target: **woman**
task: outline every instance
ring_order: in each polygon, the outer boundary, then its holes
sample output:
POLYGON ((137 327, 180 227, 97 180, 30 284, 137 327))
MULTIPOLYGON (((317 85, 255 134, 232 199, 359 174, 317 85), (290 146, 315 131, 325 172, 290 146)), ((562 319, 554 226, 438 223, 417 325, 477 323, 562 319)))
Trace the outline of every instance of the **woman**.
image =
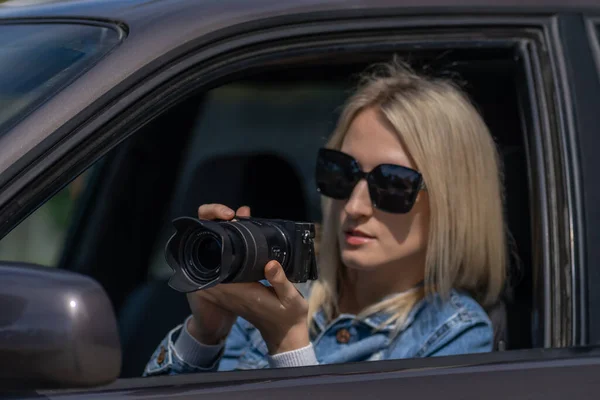
MULTIPOLYGON (((265 276, 272 287, 256 283, 225 284, 187 295, 193 314, 166 336, 146 367, 145 375, 202 371, 310 365, 326 363, 448 355, 492 351, 493 334, 491 323, 482 307, 495 303, 504 285, 506 252, 498 153, 488 129, 465 95, 449 81, 422 77, 395 61, 366 76, 356 92, 348 101, 326 149, 319 150, 316 181, 323 198, 323 227, 319 258, 320 279, 312 285, 307 301, 287 279, 280 265, 274 260, 265 265, 265 276)), ((201 219, 233 219, 236 213, 224 205, 201 205, 198 214, 201 219)), ((242 206, 236 215, 249 216, 251 210, 242 206)))

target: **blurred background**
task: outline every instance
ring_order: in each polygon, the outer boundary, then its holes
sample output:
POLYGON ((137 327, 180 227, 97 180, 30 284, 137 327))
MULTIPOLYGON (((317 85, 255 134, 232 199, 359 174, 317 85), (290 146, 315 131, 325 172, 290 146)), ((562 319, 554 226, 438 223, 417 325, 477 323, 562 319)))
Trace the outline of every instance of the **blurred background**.
POLYGON ((54 266, 58 264, 69 225, 75 210, 75 205, 84 187, 87 174, 80 176, 48 201, 28 217, 0 241, 0 260, 30 262, 46 266, 54 266))

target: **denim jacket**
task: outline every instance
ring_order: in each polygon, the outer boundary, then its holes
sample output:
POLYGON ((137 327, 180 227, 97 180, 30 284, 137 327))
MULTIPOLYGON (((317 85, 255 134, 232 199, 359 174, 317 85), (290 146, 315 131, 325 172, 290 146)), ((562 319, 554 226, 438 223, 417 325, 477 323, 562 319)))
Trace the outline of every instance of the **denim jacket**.
MULTIPOLYGON (((314 315, 315 332, 311 332, 311 353, 314 349, 315 363, 324 364, 437 356, 489 352, 493 347, 493 330, 491 322, 486 313, 478 303, 467 294, 452 290, 448 299, 444 301, 437 295, 423 299, 414 306, 399 332, 392 324, 381 326, 390 316, 383 313, 375 314, 363 320, 357 320, 354 315, 342 314, 328 323, 323 313, 319 312, 314 315)), ((182 325, 175 328, 164 338, 147 364, 144 375, 176 374, 206 371, 267 368, 273 366, 266 345, 257 329, 244 319, 238 318, 224 344, 210 365, 196 365, 186 362, 186 354, 177 354, 174 343, 182 330, 182 325)))

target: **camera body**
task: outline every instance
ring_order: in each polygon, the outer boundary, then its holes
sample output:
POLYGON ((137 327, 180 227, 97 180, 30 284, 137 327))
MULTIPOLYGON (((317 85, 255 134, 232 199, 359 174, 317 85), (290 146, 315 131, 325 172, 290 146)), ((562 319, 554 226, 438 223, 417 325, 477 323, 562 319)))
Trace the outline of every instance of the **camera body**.
POLYGON ((277 260, 282 266, 290 282, 299 283, 318 278, 314 246, 315 228, 314 224, 306 222, 297 222, 279 219, 266 219, 250 217, 240 217, 232 221, 209 221, 186 217, 181 217, 172 221, 176 232, 166 243, 165 254, 167 262, 174 272, 169 281, 169 285, 174 289, 181 292, 190 292, 205 289, 222 283, 245 282, 257 282, 265 279, 264 266, 271 260, 277 260))

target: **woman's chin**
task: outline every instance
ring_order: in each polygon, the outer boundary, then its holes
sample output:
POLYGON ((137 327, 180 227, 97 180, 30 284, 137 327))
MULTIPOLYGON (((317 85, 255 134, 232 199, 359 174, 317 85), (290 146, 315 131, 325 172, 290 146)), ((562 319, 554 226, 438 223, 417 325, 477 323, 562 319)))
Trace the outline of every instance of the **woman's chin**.
POLYGON ((365 271, 373 270, 377 269, 378 264, 373 263, 373 256, 369 256, 368 252, 364 251, 358 251, 355 249, 350 250, 342 250, 341 254, 341 258, 344 265, 349 269, 365 271))

